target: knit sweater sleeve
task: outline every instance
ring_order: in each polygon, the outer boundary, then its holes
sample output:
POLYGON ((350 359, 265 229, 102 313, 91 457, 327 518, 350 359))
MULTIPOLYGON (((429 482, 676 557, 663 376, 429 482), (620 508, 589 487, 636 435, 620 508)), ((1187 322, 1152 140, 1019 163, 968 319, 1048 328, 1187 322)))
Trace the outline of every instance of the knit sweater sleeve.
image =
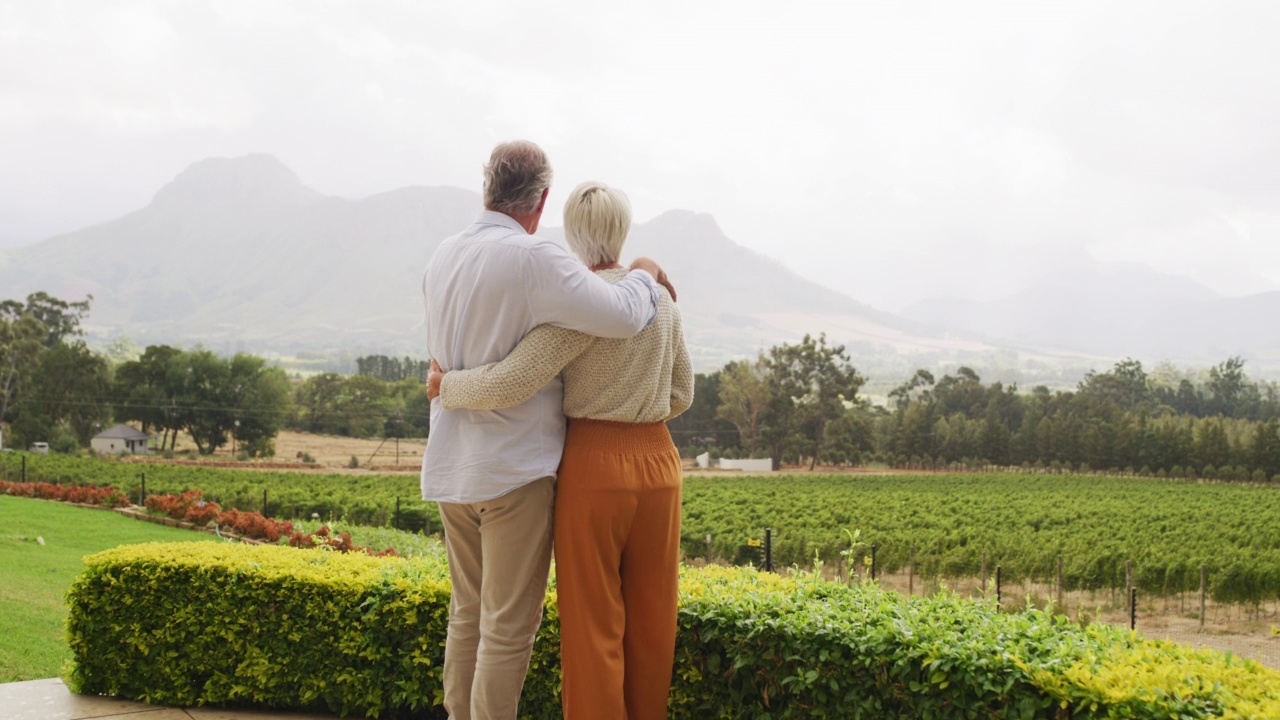
POLYGON ((681 317, 677 308, 672 305, 674 311, 672 337, 675 352, 672 368, 670 403, 670 414, 667 419, 673 418, 687 410, 692 405, 694 393, 694 379, 689 352, 683 334, 681 317))
POLYGON ((549 382, 571 361, 583 352, 594 341, 594 337, 581 332, 545 324, 532 329, 504 360, 472 368, 446 372, 441 381, 440 399, 445 409, 491 410, 519 405, 531 398, 537 391, 549 382))

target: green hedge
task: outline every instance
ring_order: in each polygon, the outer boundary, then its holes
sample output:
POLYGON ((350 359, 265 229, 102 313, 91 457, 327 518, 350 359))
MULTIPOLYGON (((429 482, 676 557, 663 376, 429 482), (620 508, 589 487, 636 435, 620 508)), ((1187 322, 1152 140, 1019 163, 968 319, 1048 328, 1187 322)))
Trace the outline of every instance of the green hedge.
MULTIPOLYGON (((1034 611, 1012 614, 945 595, 913 600, 870 586, 850 587, 804 578, 785 578, 737 568, 686 569, 682 577, 678 645, 671 705, 673 718, 1137 718, 1280 717, 1280 674, 1252 662, 1149 640, 1106 626, 1082 628, 1034 611)), ((438 707, 449 589, 442 553, 418 559, 380 558, 281 547, 222 544, 151 544, 117 548, 87 558, 87 569, 69 592, 69 635, 75 661, 69 684, 79 692, 107 694, 173 705, 242 704, 279 708, 320 709, 367 717, 442 717, 438 707)), ((559 719, 558 619, 552 591, 524 693, 522 717, 559 719)))

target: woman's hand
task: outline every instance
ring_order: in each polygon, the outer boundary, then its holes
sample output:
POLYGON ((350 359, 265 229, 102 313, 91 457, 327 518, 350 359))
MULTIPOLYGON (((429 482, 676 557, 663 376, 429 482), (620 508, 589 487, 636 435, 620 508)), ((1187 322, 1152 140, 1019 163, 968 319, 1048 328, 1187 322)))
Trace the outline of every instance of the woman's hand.
POLYGON ((441 382, 445 373, 434 359, 431 359, 430 368, 427 379, 427 396, 429 400, 433 400, 440 395, 441 382))

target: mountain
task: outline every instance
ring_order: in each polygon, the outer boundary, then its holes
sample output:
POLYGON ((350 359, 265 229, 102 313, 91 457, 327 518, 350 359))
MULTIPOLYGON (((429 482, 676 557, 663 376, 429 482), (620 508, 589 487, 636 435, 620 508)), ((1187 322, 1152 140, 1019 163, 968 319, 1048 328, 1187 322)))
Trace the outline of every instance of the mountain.
MULTIPOLYGON (((203 343, 211 348, 289 351, 346 348, 361 352, 422 352, 420 278, 434 246, 467 225, 482 207, 477 193, 450 187, 406 187, 359 200, 326 196, 305 186, 293 172, 270 155, 252 155, 233 159, 215 158, 195 163, 158 191, 147 206, 121 218, 24 247, 0 251, 0 282, 4 297, 19 298, 39 289, 70 300, 94 295, 88 329, 102 336, 127 335, 137 343, 203 343)), ((990 348, 874 309, 808 281, 783 266, 728 239, 709 215, 673 210, 633 228, 624 256, 651 255, 660 261, 677 284, 689 340, 700 368, 715 367, 728 358, 751 354, 758 348, 825 330, 833 341, 908 352, 978 351, 990 348)), ((557 238, 560 229, 548 228, 543 234, 557 238)))
POLYGON ((1171 359, 1186 363, 1213 363, 1238 354, 1260 365, 1274 367, 1280 359, 1280 330, 1274 322, 1280 315, 1280 291, 1264 292, 1240 298, 1228 298, 1189 278, 1164 274, 1138 263, 1106 263, 1078 260, 1040 276, 1030 287, 996 300, 981 302, 941 296, 906 307, 902 315, 922 323, 935 323, 987 338, 996 343, 1084 352, 1111 357, 1129 356, 1147 359, 1171 359))

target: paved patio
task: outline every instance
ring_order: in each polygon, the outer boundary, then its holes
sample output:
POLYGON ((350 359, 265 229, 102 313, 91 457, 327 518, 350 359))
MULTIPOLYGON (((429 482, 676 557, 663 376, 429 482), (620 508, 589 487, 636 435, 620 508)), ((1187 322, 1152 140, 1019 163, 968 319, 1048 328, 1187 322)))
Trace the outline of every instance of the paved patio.
POLYGON ((208 708, 173 708, 98 696, 73 695, 58 678, 0 684, 0 716, 5 720, 281 720, 334 720, 336 715, 208 708))

